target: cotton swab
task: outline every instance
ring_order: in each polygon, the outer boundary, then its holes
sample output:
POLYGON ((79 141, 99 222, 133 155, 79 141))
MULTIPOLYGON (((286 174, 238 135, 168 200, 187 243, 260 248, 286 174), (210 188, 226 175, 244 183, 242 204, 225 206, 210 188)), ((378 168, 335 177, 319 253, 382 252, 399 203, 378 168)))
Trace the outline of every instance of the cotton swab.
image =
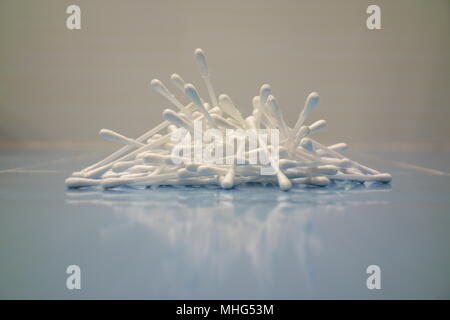
POLYGON ((300 114, 298 119, 294 127, 288 140, 288 144, 292 143, 292 142, 303 124, 305 120, 317 104, 319 100, 319 95, 315 92, 313 92, 308 95, 304 107, 300 114))
POLYGON ((206 57, 202 49, 199 48, 195 50, 195 58, 200 70, 201 76, 203 79, 207 88, 213 107, 218 106, 216 95, 211 82, 210 78, 210 74, 206 59, 206 57))
POLYGON ((270 110, 275 117, 279 127, 281 128, 283 136, 288 136, 289 132, 290 129, 289 129, 284 121, 281 111, 281 110, 276 99, 273 95, 269 95, 267 99, 267 104, 270 108, 270 110))
POLYGON ((195 87, 191 84, 186 84, 184 88, 185 89, 185 93, 191 100, 195 105, 197 107, 198 111, 202 113, 204 117, 208 120, 209 124, 214 127, 216 126, 215 122, 211 117, 209 113, 202 102, 195 87))

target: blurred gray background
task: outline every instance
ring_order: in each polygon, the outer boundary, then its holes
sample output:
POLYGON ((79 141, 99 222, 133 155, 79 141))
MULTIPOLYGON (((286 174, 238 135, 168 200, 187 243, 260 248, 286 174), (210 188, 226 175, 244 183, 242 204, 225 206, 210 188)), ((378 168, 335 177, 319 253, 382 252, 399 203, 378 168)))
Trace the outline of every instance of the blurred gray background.
POLYGON ((197 86, 203 95, 207 95, 193 58, 195 48, 202 47, 207 55, 217 93, 228 93, 246 115, 251 111, 251 100, 263 83, 270 83, 281 105, 288 124, 293 125, 308 93, 315 90, 321 94, 320 106, 310 120, 325 118, 330 128, 320 136, 327 143, 346 141, 354 148, 408 150, 425 149, 435 151, 449 150, 450 88, 450 4, 448 0, 346 1, 244 1, 240 0, 214 1, 86 1, 82 0, 50 1, 0 0, 0 144, 7 147, 72 148, 90 147, 113 148, 113 144, 100 141, 97 135, 99 129, 105 127, 135 137, 161 121, 161 111, 170 105, 148 87, 151 79, 158 78, 170 85, 168 76, 175 71, 197 86), (381 6, 382 30, 369 31, 366 27, 366 8, 370 3, 381 6), (82 30, 66 29, 66 7, 71 4, 80 5, 82 13, 82 30))

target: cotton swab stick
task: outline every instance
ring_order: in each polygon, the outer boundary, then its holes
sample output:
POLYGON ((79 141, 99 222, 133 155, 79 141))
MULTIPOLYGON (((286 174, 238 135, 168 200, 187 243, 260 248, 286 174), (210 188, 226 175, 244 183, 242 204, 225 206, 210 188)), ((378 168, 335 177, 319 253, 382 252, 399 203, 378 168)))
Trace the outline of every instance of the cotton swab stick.
POLYGON ((101 129, 99 133, 99 136, 104 139, 109 141, 127 145, 130 145, 140 147, 146 145, 142 143, 130 138, 124 136, 118 133, 108 129, 101 129))
POLYGON ((391 182, 392 178, 391 174, 385 173, 381 173, 377 174, 369 175, 345 174, 342 174, 330 175, 329 178, 334 180, 353 181, 358 181, 362 182, 369 181, 373 181, 383 183, 387 183, 391 182))
MULTIPOLYGON (((128 145, 113 153, 107 157, 85 168, 80 171, 72 173, 75 176, 84 176, 85 172, 87 172, 109 163, 110 162, 121 157, 135 148, 135 146, 128 145)), ((168 127, 170 123, 166 121, 164 121, 152 129, 143 134, 136 139, 134 139, 138 142, 142 142, 152 137, 163 130, 168 127)), ((188 110, 193 107, 192 102, 186 106, 188 110)))
POLYGON ((152 148, 152 147, 156 147, 169 141, 171 137, 171 133, 165 135, 159 139, 149 144, 143 146, 121 157, 102 166, 84 173, 84 178, 94 178, 100 176, 107 171, 116 163, 120 161, 126 161, 131 159, 138 154, 142 152, 152 148))
MULTIPOLYGON (((113 165, 117 162, 127 160, 143 150, 154 148, 166 143, 170 140, 171 133, 168 134, 158 139, 143 146, 138 149, 127 154, 126 152, 132 150, 132 148, 127 149, 123 148, 101 161, 89 167, 78 173, 80 176, 88 178, 95 177, 99 176, 105 172, 113 165), (89 169, 91 167, 94 169, 89 169)), ((161 127, 163 128, 168 127, 170 130, 170 122, 164 121, 163 123, 148 132, 140 137, 135 141, 144 140, 162 130, 161 127)), ((188 109, 193 106, 190 104, 186 107, 188 109)), ((177 130, 176 126, 174 130, 177 130)))
MULTIPOLYGON (((135 146, 128 145, 124 147, 113 153, 107 157, 93 164, 78 172, 74 173, 74 175, 83 175, 84 172, 90 171, 94 169, 104 165, 122 156, 131 150, 135 148, 135 146)), ((142 135, 135 140, 141 142, 151 137, 155 134, 161 131, 166 128, 169 124, 169 122, 162 122, 157 126, 142 135)))
MULTIPOLYGON (((331 145, 327 147, 328 149, 336 151, 340 153, 347 151, 348 147, 346 143, 337 143, 332 145, 331 145)), ((327 154, 328 153, 324 150, 320 149, 315 152, 319 155, 322 156, 323 156, 327 154)))
POLYGON ((309 126, 310 133, 309 133, 310 135, 315 134, 325 129, 327 125, 327 122, 324 120, 318 120, 309 126))
POLYGON ((130 168, 136 165, 141 164, 144 162, 141 160, 132 160, 130 161, 125 161, 119 162, 113 165, 111 168, 112 171, 118 173, 125 171, 130 168))
POLYGON ((207 63, 206 57, 205 54, 202 49, 198 48, 195 51, 195 59, 199 67, 200 72, 203 79, 207 88, 213 107, 218 106, 218 104, 215 92, 211 82, 209 69, 207 63))
POLYGON ((375 174, 380 174, 380 172, 378 171, 363 165, 355 161, 348 159, 344 156, 338 152, 323 145, 314 140, 311 139, 311 142, 316 146, 329 153, 335 157, 348 160, 349 161, 356 167, 366 173, 375 174))
POLYGON ((290 180, 295 184, 303 184, 312 185, 320 187, 324 187, 329 185, 331 181, 330 180, 328 177, 324 176, 312 176, 314 177, 295 178, 290 180))

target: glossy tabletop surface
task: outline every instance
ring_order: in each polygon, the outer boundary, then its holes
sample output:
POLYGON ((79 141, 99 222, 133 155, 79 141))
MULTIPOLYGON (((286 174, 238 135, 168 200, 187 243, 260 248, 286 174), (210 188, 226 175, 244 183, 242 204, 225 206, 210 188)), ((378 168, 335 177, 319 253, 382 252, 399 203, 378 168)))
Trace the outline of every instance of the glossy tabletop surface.
POLYGON ((243 186, 228 191, 215 188, 170 187, 142 190, 128 188, 106 191, 97 189, 67 190, 63 181, 69 174, 101 158, 103 154, 59 151, 1 150, 0 159, 0 299, 20 298, 97 299, 117 298, 132 299, 220 299, 225 298, 236 299, 397 298, 450 298, 450 198, 450 153, 388 152, 353 153, 352 158, 392 174, 394 178, 391 185, 337 184, 327 188, 311 188, 297 187, 289 192, 279 191, 277 187, 243 186), (77 264, 81 269, 82 290, 67 290, 66 285, 66 267, 77 264), (366 267, 377 264, 381 269, 381 290, 368 290, 366 267))

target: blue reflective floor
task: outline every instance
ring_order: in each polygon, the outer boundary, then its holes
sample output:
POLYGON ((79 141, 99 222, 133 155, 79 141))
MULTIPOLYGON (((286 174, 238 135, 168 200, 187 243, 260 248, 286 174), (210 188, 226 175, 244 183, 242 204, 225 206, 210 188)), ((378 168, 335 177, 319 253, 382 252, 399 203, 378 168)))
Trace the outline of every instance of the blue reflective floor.
POLYGON ((104 154, 80 154, 73 152, 13 151, 2 150, 0 158, 0 298, 59 298, 63 299, 120 298, 247 299, 354 298, 370 299, 385 298, 450 298, 450 197, 450 153, 353 153, 350 157, 394 175, 392 185, 337 185, 327 188, 297 188, 287 193, 279 191, 277 187, 246 186, 227 191, 218 189, 161 187, 153 190, 136 190, 125 188, 111 191, 87 190, 66 190, 64 180, 67 175, 101 158, 104 154), (81 266, 82 290, 66 290, 66 267, 73 264, 81 266), (381 290, 368 290, 366 286, 366 267, 373 264, 381 266, 381 290))

